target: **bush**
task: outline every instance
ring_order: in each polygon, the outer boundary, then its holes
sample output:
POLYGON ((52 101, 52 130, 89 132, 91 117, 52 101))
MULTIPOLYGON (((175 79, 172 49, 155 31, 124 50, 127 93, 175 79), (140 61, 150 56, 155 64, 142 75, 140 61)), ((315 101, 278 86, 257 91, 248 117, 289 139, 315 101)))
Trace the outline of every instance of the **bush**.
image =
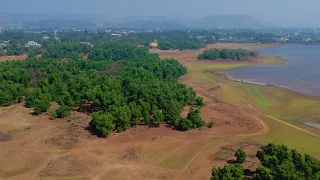
POLYGON ((211 128, 214 126, 214 122, 212 120, 210 123, 209 121, 208 127, 211 128))
POLYGON ((235 154, 236 159, 237 157, 236 161, 239 163, 243 163, 245 161, 246 157, 246 153, 241 149, 237 149, 236 153, 235 154))
POLYGON ((56 111, 57 117, 59 118, 63 118, 69 116, 71 113, 67 106, 63 105, 61 105, 56 111))
POLYGON ((52 119, 53 119, 57 118, 57 114, 56 110, 52 110, 48 112, 50 113, 48 114, 50 114, 52 119))
POLYGON ((178 129, 181 131, 187 131, 191 129, 192 129, 193 126, 191 121, 189 119, 185 118, 181 119, 179 122, 178 129))
POLYGON ((202 107, 204 107, 203 97, 196 97, 195 101, 197 106, 202 107))

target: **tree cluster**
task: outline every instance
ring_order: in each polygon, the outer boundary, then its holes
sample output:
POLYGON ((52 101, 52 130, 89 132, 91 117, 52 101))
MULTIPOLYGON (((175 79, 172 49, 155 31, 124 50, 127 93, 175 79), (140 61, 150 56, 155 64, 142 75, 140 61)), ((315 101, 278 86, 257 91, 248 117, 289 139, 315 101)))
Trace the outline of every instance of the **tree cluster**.
POLYGON ((210 60, 223 59, 229 59, 238 61, 241 60, 245 59, 249 57, 254 57, 258 56, 258 52, 255 52, 243 49, 209 49, 200 54, 198 57, 199 60, 206 59, 210 60))
MULTIPOLYGON (((271 143, 261 147, 261 150, 257 151, 256 157, 260 160, 261 164, 258 168, 254 171, 252 176, 247 178, 255 180, 315 180, 320 179, 320 162, 313 157, 307 154, 302 155, 294 149, 290 149, 284 145, 276 145, 271 143)), ((212 168, 212 180, 237 179, 244 179, 244 167, 240 164, 231 164, 226 166, 223 168, 212 168)), ((237 157, 239 158, 243 157, 242 152, 240 150, 236 152, 237 157)))
POLYGON ((72 43, 66 42, 64 43, 56 43, 51 45, 47 47, 46 51, 42 54, 42 58, 45 59, 74 59, 76 60, 80 58, 81 54, 85 55, 91 52, 92 48, 90 45, 83 44, 77 43, 72 43))
POLYGON ((189 114, 188 112, 187 118, 184 118, 179 121, 178 129, 182 131, 186 131, 192 129, 200 128, 204 126, 205 125, 205 121, 200 117, 200 111, 195 109, 191 108, 189 114))
POLYGON ((187 119, 182 119, 181 112, 186 105, 190 105, 200 108, 203 104, 203 100, 196 96, 195 91, 178 82, 178 78, 188 71, 175 59, 160 60, 159 55, 150 53, 146 49, 128 45, 115 44, 111 45, 96 45, 88 56, 94 60, 85 60, 73 58, 63 59, 68 51, 83 53, 83 50, 78 50, 76 45, 65 45, 49 48, 47 53, 40 59, 36 58, 34 53, 30 52, 29 58, 25 61, 16 61, 0 63, 0 101, 1 105, 9 105, 21 101, 25 95, 25 106, 33 108, 36 115, 50 110, 53 117, 61 118, 70 115, 70 110, 75 109, 93 114, 90 129, 99 136, 105 137, 113 131, 123 131, 135 125, 142 124, 157 126, 164 122, 176 127, 187 121, 188 126, 184 126, 184 130, 202 127, 204 123, 199 114, 198 110, 191 109, 187 119), (53 112, 50 108, 52 102, 56 102, 61 106, 53 112))
POLYGON ((5 62, 1 63, 0 68, 0 106, 5 106, 13 104, 22 101, 24 96, 26 92, 26 88, 28 85, 30 78, 28 74, 28 72, 26 68, 26 63, 21 61, 13 61, 9 62, 5 62))

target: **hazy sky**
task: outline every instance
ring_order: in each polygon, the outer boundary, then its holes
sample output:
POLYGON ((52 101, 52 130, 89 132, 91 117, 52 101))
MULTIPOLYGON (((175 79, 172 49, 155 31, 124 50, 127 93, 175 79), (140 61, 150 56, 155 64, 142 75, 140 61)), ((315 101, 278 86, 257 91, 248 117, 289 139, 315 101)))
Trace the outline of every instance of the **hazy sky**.
POLYGON ((0 8, 0 12, 29 13, 72 13, 89 14, 110 14, 116 16, 155 16, 178 17, 196 18, 201 16, 227 14, 231 14, 252 15, 259 19, 280 25, 297 25, 320 26, 320 0, 0 0, 1 4, 0 8))

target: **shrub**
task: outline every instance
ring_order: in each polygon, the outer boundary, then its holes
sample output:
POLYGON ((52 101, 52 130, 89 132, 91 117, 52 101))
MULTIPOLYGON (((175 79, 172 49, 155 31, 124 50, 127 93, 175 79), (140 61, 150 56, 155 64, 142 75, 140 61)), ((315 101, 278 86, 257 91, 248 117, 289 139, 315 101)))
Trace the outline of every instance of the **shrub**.
POLYGON ((198 97, 200 96, 196 97, 195 101, 197 106, 202 107, 204 107, 203 97, 198 97))
POLYGON ((235 154, 236 159, 237 157, 236 161, 239 163, 243 163, 244 162, 246 158, 246 154, 243 150, 239 148, 239 150, 238 148, 235 154))
POLYGON ((210 123, 209 121, 208 127, 211 128, 214 126, 214 122, 212 120, 210 123))
POLYGON ((63 118, 69 116, 71 113, 67 106, 63 105, 61 105, 56 111, 57 117, 59 118, 63 118))

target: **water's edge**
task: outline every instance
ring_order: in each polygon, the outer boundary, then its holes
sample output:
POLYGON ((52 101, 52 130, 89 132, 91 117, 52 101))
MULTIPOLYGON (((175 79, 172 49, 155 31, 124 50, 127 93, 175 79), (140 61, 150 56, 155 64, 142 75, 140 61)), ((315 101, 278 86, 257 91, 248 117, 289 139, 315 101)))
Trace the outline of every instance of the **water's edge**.
MULTIPOLYGON (((227 71, 219 71, 213 72, 213 73, 221 75, 223 75, 227 78, 226 79, 237 82, 242 82, 252 84, 263 86, 271 86, 281 88, 292 91, 296 93, 297 93, 301 94, 305 96, 316 97, 316 98, 320 97, 320 96, 318 96, 302 92, 296 90, 285 86, 268 84, 256 82, 251 80, 245 79, 241 79, 230 77, 227 73, 233 70, 229 70, 227 71)), ((239 68, 241 68, 240 66, 239 68)))

